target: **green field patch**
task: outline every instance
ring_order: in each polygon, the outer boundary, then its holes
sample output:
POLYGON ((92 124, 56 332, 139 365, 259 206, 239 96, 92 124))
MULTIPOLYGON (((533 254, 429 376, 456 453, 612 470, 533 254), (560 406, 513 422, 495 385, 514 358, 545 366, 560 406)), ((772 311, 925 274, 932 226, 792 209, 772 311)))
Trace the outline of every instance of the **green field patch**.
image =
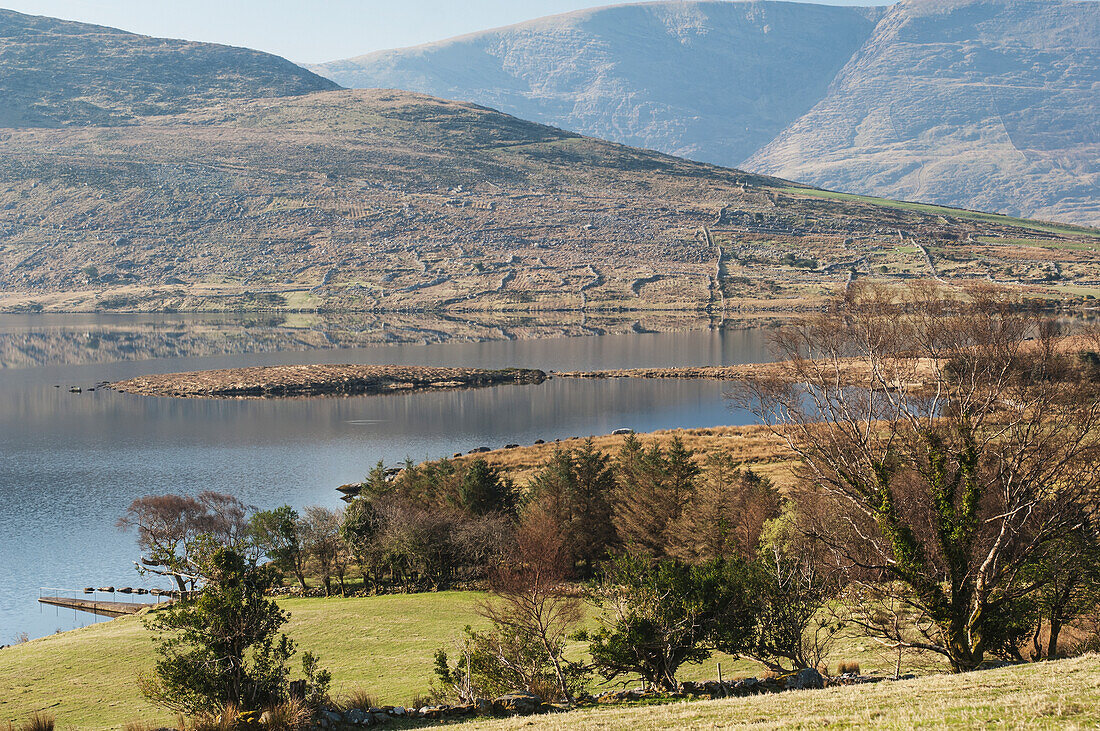
POLYGON ((1066 224, 1045 223, 998 214, 979 212, 936 205, 895 200, 815 189, 789 186, 780 188, 783 192, 820 198, 858 202, 937 215, 994 223, 1051 233, 1092 237, 1100 239, 1100 230, 1091 228, 1066 224))
POLYGON ((1070 250, 1091 251, 1100 250, 1100 241, 1073 241, 1042 239, 1022 239, 1002 238, 986 236, 980 236, 976 239, 982 243, 999 245, 1029 246, 1059 250, 1070 250))

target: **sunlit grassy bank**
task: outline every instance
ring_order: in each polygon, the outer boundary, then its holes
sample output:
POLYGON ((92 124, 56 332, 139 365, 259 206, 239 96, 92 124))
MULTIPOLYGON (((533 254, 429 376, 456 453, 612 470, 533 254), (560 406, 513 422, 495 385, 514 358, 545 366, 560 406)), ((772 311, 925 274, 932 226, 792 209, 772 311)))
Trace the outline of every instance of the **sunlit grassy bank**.
MULTIPOLYGON (((287 599, 279 603, 292 614, 287 631, 302 649, 312 650, 333 673, 335 693, 363 686, 390 703, 405 703, 426 690, 431 677, 433 651, 446 644, 466 625, 479 623, 473 608, 482 595, 464 592, 443 592, 432 594, 400 595, 347 599, 287 599)), ((152 642, 139 617, 128 617, 37 640, 0 651, 0 723, 17 722, 40 710, 54 714, 61 728, 117 728, 130 721, 168 722, 172 715, 156 709, 141 697, 135 682, 137 674, 152 667, 152 642)))
POLYGON ((981 671, 962 675, 933 675, 912 680, 724 700, 683 702, 668 705, 586 709, 558 715, 465 724, 459 728, 509 729, 534 728, 583 730, 606 729, 677 729, 694 728, 811 729, 1014 728, 1075 729, 1100 727, 1100 656, 1095 654, 1073 659, 981 671))
MULTIPOLYGON (((481 626, 475 607, 485 596, 475 592, 443 592, 421 594, 329 599, 281 599, 280 604, 292 614, 286 630, 303 648, 320 655, 322 664, 333 672, 333 695, 338 696, 363 688, 383 703, 408 704, 427 691, 432 680, 433 654, 438 647, 451 647, 465 626, 481 626)), ((169 722, 172 715, 150 705, 139 693, 135 680, 138 674, 152 667, 151 640, 139 617, 126 617, 0 650, 0 724, 24 720, 37 710, 55 715, 60 727, 93 729, 119 727, 130 721, 169 722)), ((871 642, 852 637, 838 644, 835 660, 859 661, 864 670, 890 670, 892 661, 871 642)), ((685 666, 679 675, 684 680, 716 678, 716 662, 721 662, 726 678, 760 674, 759 665, 718 655, 702 665, 685 666)), ((582 643, 574 643, 569 653, 576 657, 583 653, 582 643)), ((907 662, 906 672, 920 668, 907 662)))
MULTIPOLYGON (((1064 727, 1100 725, 1095 708, 1100 699, 1100 655, 1072 660, 988 671, 961 677, 935 675, 910 681, 719 702, 695 702, 643 708, 602 708, 534 720, 536 726, 581 728, 718 727, 754 724, 754 728, 805 727, 857 727, 873 724, 890 728, 997 723, 1013 726, 1064 727)), ((427 690, 432 678, 432 657, 436 648, 450 646, 464 626, 481 623, 474 609, 484 595, 472 592, 439 593, 340 599, 286 599, 279 603, 292 613, 288 631, 303 649, 315 651, 334 675, 333 692, 337 696, 362 687, 384 703, 407 704, 427 690)), ((22 721, 38 710, 55 715, 61 729, 119 728, 131 721, 171 722, 171 714, 158 710, 141 697, 135 683, 136 675, 152 666, 151 643, 139 617, 126 617, 0 650, 0 723, 22 721)), ((858 661, 865 670, 887 672, 892 661, 871 642, 853 636, 838 643, 832 660, 858 661)), ((720 660, 727 678, 761 673, 758 665, 717 656, 704 664, 682 668, 682 680, 713 678, 720 660)), ((533 722, 529 720, 494 724, 501 729, 533 722)), ((904 670, 920 672, 921 667, 908 658, 904 670)), ((571 655, 583 651, 575 644, 571 655)))

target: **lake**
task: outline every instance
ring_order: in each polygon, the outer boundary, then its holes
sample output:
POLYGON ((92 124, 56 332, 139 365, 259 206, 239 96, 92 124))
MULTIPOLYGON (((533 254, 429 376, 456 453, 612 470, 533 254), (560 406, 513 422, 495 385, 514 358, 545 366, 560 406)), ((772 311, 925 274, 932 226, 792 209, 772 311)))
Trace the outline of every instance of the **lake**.
POLYGON ((639 430, 750 423, 750 415, 730 409, 718 381, 551 379, 542 384, 447 392, 297 400, 192 400, 142 397, 89 388, 101 383, 150 373, 274 364, 345 363, 537 368, 550 370, 738 364, 768 359, 761 328, 715 327, 654 334, 638 322, 425 321, 412 318, 346 317, 333 320, 249 317, 0 315, 0 644, 13 642, 21 632, 34 637, 95 622, 93 615, 39 606, 36 600, 42 587, 75 590, 85 586, 169 586, 161 579, 139 577, 131 562, 138 556, 134 536, 118 531, 113 524, 135 497, 153 493, 215 491, 231 493, 258 507, 340 505, 335 486, 362 479, 373 464, 437 458, 479 447, 602 434, 623 426, 639 430))

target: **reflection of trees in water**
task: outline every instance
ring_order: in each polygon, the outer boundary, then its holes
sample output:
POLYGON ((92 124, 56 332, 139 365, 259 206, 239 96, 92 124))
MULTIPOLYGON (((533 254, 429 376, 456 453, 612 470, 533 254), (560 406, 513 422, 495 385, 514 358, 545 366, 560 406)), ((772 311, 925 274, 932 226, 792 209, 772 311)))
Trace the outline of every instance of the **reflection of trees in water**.
POLYGON ((509 316, 475 315, 461 318, 442 315, 397 315, 381 314, 307 315, 254 313, 240 316, 202 316, 169 318, 161 316, 123 316, 107 318, 83 315, 0 318, 0 368, 19 368, 48 365, 73 365, 159 358, 194 357, 285 351, 346 348, 388 344, 427 344, 453 341, 472 342, 654 331, 661 332, 701 329, 718 323, 694 314, 659 313, 627 317, 555 313, 550 316, 509 316))

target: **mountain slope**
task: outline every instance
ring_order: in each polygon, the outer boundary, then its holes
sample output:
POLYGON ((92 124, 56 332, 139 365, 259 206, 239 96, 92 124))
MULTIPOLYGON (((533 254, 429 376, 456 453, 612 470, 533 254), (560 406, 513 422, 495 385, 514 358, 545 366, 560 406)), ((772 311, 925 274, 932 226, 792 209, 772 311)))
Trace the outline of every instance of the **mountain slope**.
POLYGON ((628 144, 728 166, 739 164, 820 100, 833 77, 870 34, 881 9, 770 2, 737 3, 708 1, 622 5, 561 15, 419 47, 377 53, 313 67, 348 88, 401 88, 441 97, 468 100, 525 118, 628 144))
POLYGON ((855 276, 898 282, 932 275, 951 281, 986 279, 1060 296, 1084 294, 1100 284, 1100 233, 954 210, 840 196, 769 178, 635 149, 528 122, 477 106, 400 91, 326 91, 291 97, 226 101, 187 113, 150 117, 130 126, 0 129, 0 308, 79 310, 303 308, 436 311, 659 310, 709 312, 713 317, 746 308, 789 309, 810 305, 855 276))
POLYGON ((823 100, 745 163, 748 168, 842 190, 934 202, 1050 219, 1100 223, 1100 3, 1056 0, 925 0, 900 4, 891 9, 864 46, 843 69, 823 100))
POLYGON ((482 103, 523 117, 612 140, 847 191, 1100 225, 1100 3, 1087 0, 907 0, 889 8, 845 8, 774 2, 668 2, 612 7, 552 17, 420 47, 383 52, 317 66, 315 70, 348 86, 402 88, 482 103))
POLYGON ((104 27, 0 10, 0 127, 51 127, 73 124, 126 124, 139 117, 179 112, 222 99, 285 96, 337 88, 335 84, 278 57, 252 50, 204 43, 152 38, 104 27))

